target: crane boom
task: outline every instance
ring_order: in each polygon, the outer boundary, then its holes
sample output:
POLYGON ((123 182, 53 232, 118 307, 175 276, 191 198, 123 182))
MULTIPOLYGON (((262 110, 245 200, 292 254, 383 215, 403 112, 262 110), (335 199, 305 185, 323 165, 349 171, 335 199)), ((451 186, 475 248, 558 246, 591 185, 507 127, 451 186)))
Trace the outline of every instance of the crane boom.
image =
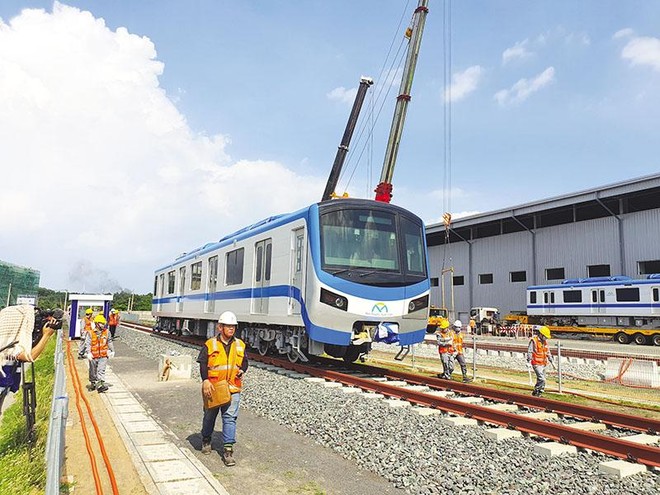
POLYGON ((408 50, 400 87, 400 93, 397 100, 381 175, 380 182, 376 188, 375 200, 390 203, 392 195, 392 179, 407 110, 415 70, 420 48, 422 35, 428 10, 428 0, 419 0, 419 4, 415 11, 410 36, 408 50))
POLYGON ((330 200, 335 190, 346 155, 349 149, 348 146, 355 128, 360 111, 368 88, 373 84, 373 80, 369 77, 361 76, 360 83, 356 96, 343 137, 340 144, 323 194, 322 201, 330 200))

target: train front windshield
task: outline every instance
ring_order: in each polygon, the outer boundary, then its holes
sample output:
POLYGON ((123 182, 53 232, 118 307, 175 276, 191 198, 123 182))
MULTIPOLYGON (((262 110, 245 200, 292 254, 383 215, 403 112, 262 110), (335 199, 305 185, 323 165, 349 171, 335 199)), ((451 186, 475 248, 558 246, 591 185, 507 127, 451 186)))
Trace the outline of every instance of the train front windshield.
POLYGON ((425 247, 421 222, 397 212, 378 209, 355 209, 343 208, 322 212, 320 217, 322 262, 322 269, 327 272, 360 283, 375 285, 401 285, 419 282, 427 277, 425 247))

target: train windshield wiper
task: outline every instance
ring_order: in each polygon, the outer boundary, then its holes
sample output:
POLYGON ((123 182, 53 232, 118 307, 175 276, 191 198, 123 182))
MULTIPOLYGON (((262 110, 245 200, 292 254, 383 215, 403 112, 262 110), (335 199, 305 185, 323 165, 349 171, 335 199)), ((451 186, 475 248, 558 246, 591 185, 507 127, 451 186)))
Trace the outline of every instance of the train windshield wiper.
POLYGON ((383 270, 370 270, 363 273, 360 273, 359 277, 361 278, 366 276, 371 275, 375 273, 379 273, 383 270))
POLYGON ((329 271, 327 272, 335 276, 343 273, 349 272, 353 269, 350 268, 345 268, 347 269, 341 269, 334 271, 329 271))

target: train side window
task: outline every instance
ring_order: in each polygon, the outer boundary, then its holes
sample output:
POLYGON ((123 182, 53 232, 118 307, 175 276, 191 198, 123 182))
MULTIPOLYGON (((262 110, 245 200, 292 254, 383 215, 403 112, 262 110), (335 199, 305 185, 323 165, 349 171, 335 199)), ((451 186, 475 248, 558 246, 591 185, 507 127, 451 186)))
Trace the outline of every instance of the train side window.
POLYGON ((599 292, 600 298, 600 302, 603 303, 605 302, 605 292, 604 290, 600 290, 599 292))
POLYGON ((554 304, 555 302, 555 294, 556 293, 552 292, 550 294, 550 300, 551 304, 554 304))
POLYGON ((169 272, 168 273, 168 294, 173 294, 175 289, 175 283, 176 275, 174 270, 169 272))
POLYGON ((530 294, 530 304, 536 304, 537 300, 537 296, 536 291, 531 291, 530 294))
POLYGON ((582 301, 582 292, 579 290, 567 290, 563 291, 563 301, 566 303, 581 303, 582 301))
POLYGON ((157 275, 154 279, 154 286, 153 293, 156 298, 157 295, 157 289, 158 279, 157 275))
POLYGON ((598 291, 595 291, 595 290, 591 292, 592 298, 592 303, 597 303, 598 301, 598 291))
POLYGON ((640 300, 639 288, 616 288, 616 298, 617 302, 636 302, 640 300))
POLYGON ((660 301, 660 289, 656 288, 653 288, 653 301, 656 302, 660 301))
POLYGON ((546 292, 544 292, 544 303, 547 304, 548 302, 548 293, 546 292))
POLYGON ((226 258, 226 276, 225 285, 237 285, 242 283, 243 279, 244 252, 244 248, 240 248, 227 253, 226 258))
POLYGON ((255 281, 260 283, 262 274, 263 252, 263 245, 261 244, 257 246, 256 257, 256 266, 255 281))
POLYGON ((265 270, 264 277, 266 281, 270 281, 271 277, 272 255, 272 242, 267 242, 265 250, 265 270))
POLYGON ((197 290, 201 288, 202 272, 202 261, 191 264, 191 290, 197 290))

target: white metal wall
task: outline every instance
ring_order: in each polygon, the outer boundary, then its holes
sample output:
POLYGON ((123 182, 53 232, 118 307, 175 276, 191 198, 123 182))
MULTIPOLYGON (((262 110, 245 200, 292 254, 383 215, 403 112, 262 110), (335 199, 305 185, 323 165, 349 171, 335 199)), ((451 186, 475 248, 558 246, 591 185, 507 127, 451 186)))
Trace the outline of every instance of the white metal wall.
MULTIPOLYGON (((440 278, 443 256, 447 256, 446 267, 453 266, 455 276, 464 276, 465 285, 454 288, 456 314, 468 314, 470 307, 483 306, 493 306, 499 308, 502 316, 513 310, 525 311, 525 290, 528 285, 553 283, 546 279, 546 268, 565 268, 565 278, 579 278, 588 276, 587 265, 609 264, 611 275, 626 275, 639 279, 637 261, 660 260, 660 210, 656 209, 624 215, 622 219, 623 245, 626 266, 621 270, 621 251, 619 221, 612 217, 603 218, 555 226, 536 230, 536 280, 533 279, 532 233, 520 232, 472 240, 472 278, 469 277, 468 243, 464 242, 452 243, 446 255, 446 245, 434 246, 429 249, 431 276, 440 278), (510 271, 527 271, 527 282, 510 283, 510 271), (493 273, 493 284, 479 285, 479 274, 493 273), (470 287, 472 287, 472 300, 470 300, 470 287)), ((434 287, 431 291, 431 303, 441 305, 440 287, 434 287)), ((449 307, 448 288, 445 306, 449 307)))

